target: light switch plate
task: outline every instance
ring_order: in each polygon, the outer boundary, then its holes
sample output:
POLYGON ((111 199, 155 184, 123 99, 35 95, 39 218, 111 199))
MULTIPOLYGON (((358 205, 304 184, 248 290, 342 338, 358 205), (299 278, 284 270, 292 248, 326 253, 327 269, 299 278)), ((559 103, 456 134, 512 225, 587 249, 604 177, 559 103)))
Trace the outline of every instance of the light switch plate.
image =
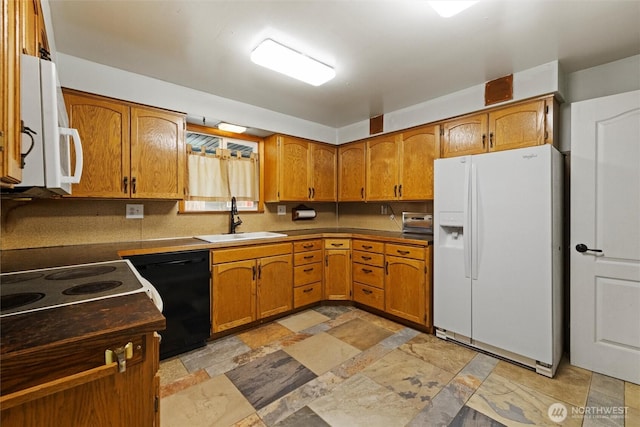
POLYGON ((286 205, 278 205, 277 208, 277 215, 286 215, 286 205))
POLYGON ((144 206, 143 204, 126 204, 126 218, 129 219, 142 219, 144 218, 144 214, 143 210, 144 206))

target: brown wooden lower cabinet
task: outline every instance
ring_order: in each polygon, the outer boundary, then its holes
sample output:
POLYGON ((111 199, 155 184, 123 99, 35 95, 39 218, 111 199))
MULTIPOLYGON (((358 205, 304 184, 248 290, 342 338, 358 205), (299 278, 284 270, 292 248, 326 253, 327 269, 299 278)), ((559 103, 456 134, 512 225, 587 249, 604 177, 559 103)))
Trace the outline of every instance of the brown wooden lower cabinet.
POLYGON ((213 265, 212 274, 212 325, 213 333, 221 332, 263 318, 293 310, 293 273, 292 252, 291 243, 280 243, 282 244, 262 245, 210 251, 213 265))
MULTIPOLYGON (((0 423, 3 427, 84 426, 159 426, 159 411, 157 411, 159 399, 159 379, 157 375, 159 355, 159 335, 152 333, 148 333, 141 336, 131 337, 131 342, 142 343, 134 345, 134 358, 128 363, 124 372, 120 372, 116 362, 107 365, 103 365, 4 395, 0 397, 1 417, 0 423)), ((74 363, 72 350, 68 362, 74 363)), ((79 351, 79 345, 74 350, 79 351)))
POLYGON ((384 290, 374 287, 366 285, 359 283, 354 283, 353 288, 353 300, 357 302, 377 309, 383 311, 385 307, 385 303, 384 290))
POLYGON ((352 300, 351 260, 350 239, 325 239, 325 245, 324 256, 325 260, 324 269, 324 299, 329 300, 352 300))

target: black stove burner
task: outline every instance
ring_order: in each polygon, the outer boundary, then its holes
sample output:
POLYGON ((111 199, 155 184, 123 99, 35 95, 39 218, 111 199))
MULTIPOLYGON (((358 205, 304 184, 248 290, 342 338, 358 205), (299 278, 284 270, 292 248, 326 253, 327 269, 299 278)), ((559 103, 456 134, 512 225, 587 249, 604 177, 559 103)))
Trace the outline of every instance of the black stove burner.
POLYGON ((34 272, 32 273, 26 273, 16 274, 1 278, 1 284, 11 284, 18 283, 35 279, 42 277, 43 273, 34 272))
POLYGON ((106 291, 117 288, 124 283, 120 281, 101 281, 97 282, 92 282, 71 287, 61 292, 66 295, 81 295, 97 293, 106 291))
POLYGON ((30 292, 28 293, 19 293, 4 295, 0 296, 0 307, 5 310, 14 308, 33 303, 45 297, 45 294, 37 292, 30 292))
POLYGON ((112 272, 116 270, 116 266, 95 266, 91 267, 84 267, 67 269, 54 273, 45 276, 45 279, 50 280, 63 280, 78 279, 88 277, 96 276, 112 272))

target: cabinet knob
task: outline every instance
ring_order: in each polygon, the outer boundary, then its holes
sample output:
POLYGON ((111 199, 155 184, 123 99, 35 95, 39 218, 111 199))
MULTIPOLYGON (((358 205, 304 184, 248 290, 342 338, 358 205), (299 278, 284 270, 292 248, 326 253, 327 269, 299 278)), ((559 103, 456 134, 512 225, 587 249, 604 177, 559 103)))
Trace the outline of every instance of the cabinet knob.
POLYGON ((482 136, 482 147, 485 148, 486 144, 486 136, 484 133, 482 136))
POLYGON ((137 193, 136 192, 136 177, 132 177, 131 185, 132 187, 131 189, 133 194, 137 193))
POLYGON ((123 187, 124 189, 123 191, 126 195, 128 192, 128 177, 124 177, 123 180, 123 187))

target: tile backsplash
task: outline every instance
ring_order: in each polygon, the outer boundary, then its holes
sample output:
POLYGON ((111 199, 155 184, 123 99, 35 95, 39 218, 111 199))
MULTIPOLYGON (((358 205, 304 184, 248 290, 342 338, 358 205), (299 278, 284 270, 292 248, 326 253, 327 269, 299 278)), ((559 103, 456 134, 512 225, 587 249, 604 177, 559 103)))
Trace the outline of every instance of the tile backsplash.
MULTIPOLYGON (((227 213, 178 214, 178 203, 173 201, 48 199, 28 201, 3 200, 1 206, 1 250, 41 247, 158 239, 222 233, 227 233, 229 217, 227 213), (126 204, 144 204, 144 219, 125 219, 126 204)), ((291 221, 291 209, 300 203, 283 203, 287 208, 287 215, 277 215, 277 204, 266 204, 264 212, 254 213, 240 212, 243 223, 238 231, 272 231, 298 229, 343 227, 350 228, 363 228, 393 231, 401 231, 401 212, 405 210, 432 211, 432 201, 404 203, 304 203, 317 211, 317 217, 312 220, 291 221), (388 214, 382 216, 380 207, 385 204, 388 214), (393 212, 395 219, 389 218, 393 212)))

